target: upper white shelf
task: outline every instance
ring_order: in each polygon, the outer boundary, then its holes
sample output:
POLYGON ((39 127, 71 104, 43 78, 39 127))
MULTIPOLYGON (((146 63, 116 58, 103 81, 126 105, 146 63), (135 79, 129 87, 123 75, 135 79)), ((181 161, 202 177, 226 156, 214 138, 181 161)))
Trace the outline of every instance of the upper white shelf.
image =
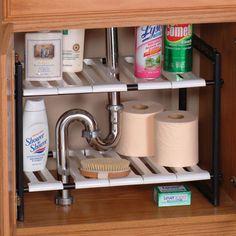
POLYGON ((23 83, 24 88, 23 93, 24 96, 35 96, 50 95, 69 94, 88 93, 111 92, 119 92, 131 90, 142 90, 165 89, 185 88, 194 87, 201 87, 206 86, 205 80, 194 75, 192 72, 179 74, 175 73, 163 72, 161 77, 153 80, 138 79, 133 74, 133 57, 122 57, 119 63, 120 67, 121 81, 115 79, 110 77, 108 68, 103 64, 101 59, 84 59, 84 68, 82 72, 78 73, 63 73, 63 80, 57 81, 53 81, 33 82, 24 80, 23 83))

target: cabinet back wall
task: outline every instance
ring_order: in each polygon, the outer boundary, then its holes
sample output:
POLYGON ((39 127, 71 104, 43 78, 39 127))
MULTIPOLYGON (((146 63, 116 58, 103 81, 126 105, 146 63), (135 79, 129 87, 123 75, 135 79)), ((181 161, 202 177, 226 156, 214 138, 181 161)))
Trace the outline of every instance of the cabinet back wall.
MULTIPOLYGON (((45 97, 50 130, 50 150, 55 149, 54 145, 55 125, 61 114, 70 109, 75 108, 80 108, 89 111, 95 118, 103 135, 106 136, 108 131, 108 114, 106 110, 107 98, 107 93, 100 93, 98 94, 87 94, 71 95, 53 96, 45 97)), ((147 100, 152 100, 157 101, 165 105, 166 109, 178 109, 178 90, 152 90, 154 91, 130 92, 121 92, 121 101, 134 100, 132 99, 147 100)), ((105 49, 105 29, 88 29, 85 34, 85 58, 96 57, 105 57, 106 54, 105 49)), ((120 28, 118 32, 119 38, 119 56, 134 55, 134 28, 120 28)), ((76 122, 72 124, 71 123, 69 141, 71 148, 83 147, 87 146, 85 139, 81 138, 82 125, 76 122)), ((198 114, 198 89, 190 89, 188 95, 189 99, 188 104, 188 109, 198 114)), ((21 61, 24 57, 24 33, 15 33, 15 51, 20 55, 21 61)), ((198 75, 199 65, 198 55, 194 55, 194 70, 198 75)))

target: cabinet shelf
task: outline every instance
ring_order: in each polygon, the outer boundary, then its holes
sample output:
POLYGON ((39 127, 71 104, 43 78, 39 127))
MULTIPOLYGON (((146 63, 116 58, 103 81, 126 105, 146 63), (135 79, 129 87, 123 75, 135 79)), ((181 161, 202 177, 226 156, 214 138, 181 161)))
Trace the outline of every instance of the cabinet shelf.
POLYGON ((202 87, 207 85, 204 79, 198 77, 191 72, 181 74, 177 73, 163 72, 161 77, 156 79, 150 80, 138 79, 133 74, 133 57, 122 57, 120 60, 120 66, 121 82, 111 77, 108 68, 103 64, 101 59, 84 59, 84 68, 82 72, 78 73, 63 73, 63 80, 57 81, 44 81, 40 82, 36 81, 28 81, 24 80, 23 85, 24 85, 23 94, 25 96, 38 96, 70 94, 92 93, 109 92, 119 92, 133 90, 142 90, 165 89, 187 88, 192 87, 202 87))
MULTIPOLYGON (((126 177, 114 179, 91 179, 83 177, 80 173, 79 168, 79 161, 87 157, 85 156, 91 156, 104 158, 108 157, 117 158, 122 158, 114 151, 99 152, 92 149, 84 149, 82 150, 76 150, 78 151, 70 150, 69 153, 69 158, 70 174, 74 182, 75 189, 94 188, 100 187, 119 186, 131 185, 154 184, 164 183, 185 182, 190 181, 205 180, 210 179, 210 175, 208 171, 203 170, 197 165, 185 168, 166 168, 157 164, 151 157, 144 157, 140 158, 134 157, 125 157, 130 161, 131 165, 131 170, 130 174, 126 177)), ((33 192, 55 190, 60 190, 64 189, 63 183, 55 179, 48 169, 44 169, 43 171, 39 171, 38 175, 39 174, 42 180, 38 179, 34 172, 24 172, 29 181, 28 186, 28 191, 33 192)))

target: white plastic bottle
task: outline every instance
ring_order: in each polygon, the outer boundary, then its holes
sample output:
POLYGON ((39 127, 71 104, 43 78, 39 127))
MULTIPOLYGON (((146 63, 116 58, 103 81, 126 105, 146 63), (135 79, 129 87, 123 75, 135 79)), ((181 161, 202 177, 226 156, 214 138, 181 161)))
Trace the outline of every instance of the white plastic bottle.
POLYGON ((45 81, 62 80, 62 32, 37 32, 35 33, 26 33, 25 38, 25 74, 26 80, 33 81, 45 81))
POLYGON ((45 168, 47 160, 49 143, 49 136, 47 116, 44 101, 43 99, 27 99, 25 105, 23 117, 23 165, 24 171, 37 171, 42 170, 45 168))
POLYGON ((84 44, 84 38, 85 30, 83 29, 71 29, 69 30, 63 30, 63 50, 62 54, 63 58, 63 72, 73 72, 73 73, 82 71, 83 69, 83 64, 84 44))

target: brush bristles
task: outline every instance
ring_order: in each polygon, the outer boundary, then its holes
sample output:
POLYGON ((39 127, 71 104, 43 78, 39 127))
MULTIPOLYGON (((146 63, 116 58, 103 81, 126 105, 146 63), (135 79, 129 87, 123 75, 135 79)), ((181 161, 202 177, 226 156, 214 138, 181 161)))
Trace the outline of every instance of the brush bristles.
POLYGON ((123 159, 105 158, 90 158, 92 159, 87 159, 81 160, 80 165, 81 163, 81 168, 82 170, 100 172, 100 171, 109 172, 114 172, 125 171, 129 170, 130 161, 123 159))

